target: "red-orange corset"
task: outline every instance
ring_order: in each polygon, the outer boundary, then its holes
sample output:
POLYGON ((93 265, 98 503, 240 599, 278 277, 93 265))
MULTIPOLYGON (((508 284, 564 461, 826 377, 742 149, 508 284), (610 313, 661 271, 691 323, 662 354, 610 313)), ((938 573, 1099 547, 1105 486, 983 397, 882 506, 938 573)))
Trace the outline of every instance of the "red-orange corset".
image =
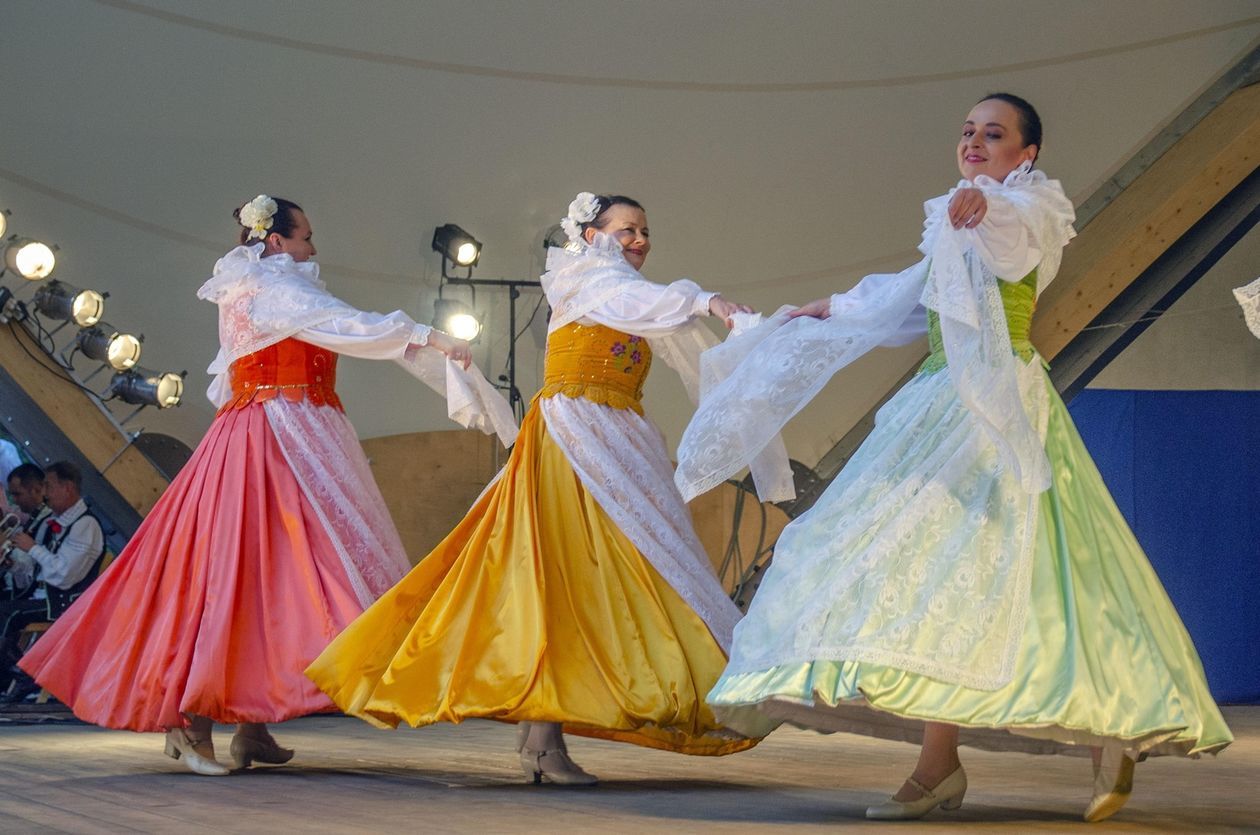
POLYGON ((333 352, 293 338, 287 338, 271 346, 232 362, 229 372, 233 396, 219 411, 219 415, 231 409, 240 409, 254 402, 264 402, 280 395, 291 401, 307 400, 316 405, 328 405, 344 411, 335 389, 337 354, 333 352))

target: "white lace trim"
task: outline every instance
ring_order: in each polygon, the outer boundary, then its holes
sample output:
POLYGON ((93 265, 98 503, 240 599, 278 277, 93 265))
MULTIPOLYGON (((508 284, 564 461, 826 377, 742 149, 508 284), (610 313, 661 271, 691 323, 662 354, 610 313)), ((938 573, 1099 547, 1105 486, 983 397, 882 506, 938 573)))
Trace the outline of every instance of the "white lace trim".
POLYGON ((299 334, 332 350, 379 359, 391 359, 448 401, 448 417, 463 427, 497 434, 505 447, 512 444, 518 431, 510 406, 474 365, 466 369, 432 349, 417 349, 427 343, 428 326, 418 325, 400 311, 386 316, 364 313, 331 295, 319 277, 318 265, 313 262, 296 262, 286 254, 263 257, 264 244, 236 247, 216 263, 213 277, 198 290, 198 297, 218 304, 220 350, 208 370, 215 378, 206 394, 217 407, 230 399, 231 385, 227 375, 232 362, 299 334), (366 317, 385 328, 358 327, 316 340, 309 330, 333 321, 358 322, 366 317))
MULTIPOLYGON (((1022 489, 1011 472, 998 465, 998 452, 973 415, 959 402, 948 374, 939 372, 917 376, 880 410, 874 432, 810 511, 786 527, 777 544, 774 561, 737 632, 727 674, 762 671, 779 665, 817 660, 853 660, 893 667, 978 689, 995 690, 1011 680, 1028 610, 1040 497, 1022 489)), ((1042 437, 1048 420, 1048 381, 1036 357, 1020 372, 1021 384, 1042 437)))
POLYGON ((1242 308, 1245 321, 1249 329, 1256 337, 1260 338, 1260 278, 1257 279, 1244 286, 1233 290, 1233 294, 1242 308))
POLYGON ((694 530, 691 516, 672 481, 673 471, 663 439, 654 425, 633 411, 612 408, 579 398, 553 396, 539 401, 547 431, 563 453, 584 486, 623 533, 705 623, 723 649, 729 652, 732 631, 741 614, 725 593, 694 530))
MULTIPOLYGON (((1049 465, 1020 403, 1018 377, 997 281, 970 248, 965 230, 955 230, 943 219, 947 199, 937 198, 926 203, 927 216, 920 248, 927 258, 894 276, 879 276, 870 292, 824 322, 804 317, 788 320, 783 310, 742 336, 734 336, 702 356, 702 402, 680 442, 676 480, 683 496, 689 499, 720 484, 759 457, 781 459, 773 469, 780 472, 787 456, 771 445, 781 428, 814 397, 836 372, 895 335, 920 302, 938 311, 951 378, 963 402, 975 414, 1000 450, 1002 464, 1017 474, 1025 491, 1039 492, 1049 485, 1049 465)), ((1063 246, 1071 236, 1072 207, 1057 181, 1048 181, 1041 172, 1017 170, 1002 184, 978 177, 977 186, 1010 202, 1039 245, 1044 283, 1054 276, 1063 246)))
MULTIPOLYGON (((572 249, 552 248, 548 253, 547 270, 540 280, 553 310, 549 332, 581 319, 622 294, 632 294, 645 286, 646 279, 625 260, 619 243, 609 235, 598 233, 592 243, 572 249)), ((620 329, 646 338, 654 354, 677 372, 693 403, 699 403, 702 386, 702 356, 719 342, 713 333, 693 318, 683 324, 663 329, 660 322, 642 322, 642 331, 629 322, 618 323, 620 329)), ((775 431, 767 442, 768 452, 751 457, 752 473, 763 501, 784 501, 793 498, 795 494, 785 446, 775 431)), ((681 293, 700 294, 700 287, 684 279, 669 285, 681 293)), ((760 323, 759 318, 743 316, 739 320, 740 327, 732 335, 760 323)), ((709 371, 710 385, 717 371, 709 371)))
POLYGON ((263 403, 268 422, 293 473, 336 550, 355 593, 364 609, 400 580, 411 566, 353 427, 338 409, 277 397, 263 403))

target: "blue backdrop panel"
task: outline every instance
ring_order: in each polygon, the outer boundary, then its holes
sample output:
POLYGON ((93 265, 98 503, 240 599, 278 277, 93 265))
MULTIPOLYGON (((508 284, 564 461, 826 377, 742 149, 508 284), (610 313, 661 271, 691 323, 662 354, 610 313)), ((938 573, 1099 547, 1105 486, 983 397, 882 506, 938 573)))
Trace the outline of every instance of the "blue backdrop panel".
POLYGON ((1075 397, 1069 408, 1083 438, 1116 500, 1173 600, 1200 653, 1213 694, 1221 702, 1260 703, 1260 392, 1088 390, 1075 397))

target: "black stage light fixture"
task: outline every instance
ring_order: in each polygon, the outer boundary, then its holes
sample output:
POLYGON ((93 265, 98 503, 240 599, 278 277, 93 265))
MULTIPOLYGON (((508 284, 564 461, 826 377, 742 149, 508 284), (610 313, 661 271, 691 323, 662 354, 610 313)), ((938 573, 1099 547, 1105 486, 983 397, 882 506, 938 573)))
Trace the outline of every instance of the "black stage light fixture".
POLYGON ((81 328, 93 326, 102 320, 106 295, 90 289, 83 290, 57 280, 52 280, 37 291, 33 298, 33 304, 40 314, 59 321, 72 321, 81 328))
POLYGON ((137 364, 141 354, 141 339, 131 334, 121 333, 111 328, 103 328, 99 324, 77 332, 74 346, 87 357, 106 364, 119 371, 129 369, 137 364))
POLYGON ((113 375, 105 394, 105 399, 119 399, 130 404, 142 406, 156 406, 161 409, 177 406, 182 398, 184 383, 184 373, 165 372, 161 373, 138 368, 131 368, 113 375))
POLYGON ((448 223, 435 228, 432 241, 432 249, 442 254, 443 258, 458 267, 470 269, 478 265, 483 245, 471 235, 456 224, 448 223))
POLYGON ((2 244, 4 256, 0 271, 12 270, 27 280, 36 281, 47 278, 55 269, 56 257, 53 249, 46 244, 32 239, 19 237, 14 235, 2 244))

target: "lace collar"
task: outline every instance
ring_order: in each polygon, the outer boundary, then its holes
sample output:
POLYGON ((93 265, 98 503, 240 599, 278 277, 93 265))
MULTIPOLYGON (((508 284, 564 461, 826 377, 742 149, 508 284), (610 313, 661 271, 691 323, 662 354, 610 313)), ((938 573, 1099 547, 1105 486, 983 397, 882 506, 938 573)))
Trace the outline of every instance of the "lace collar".
POLYGON ((320 290, 325 289, 325 284, 319 277, 319 264, 313 261, 295 262, 291 255, 283 253, 262 257, 265 245, 260 242, 252 245, 235 247, 227 253, 216 263, 212 277, 201 286, 197 293, 198 298, 215 301, 251 280, 264 280, 280 275, 295 278, 320 290))

